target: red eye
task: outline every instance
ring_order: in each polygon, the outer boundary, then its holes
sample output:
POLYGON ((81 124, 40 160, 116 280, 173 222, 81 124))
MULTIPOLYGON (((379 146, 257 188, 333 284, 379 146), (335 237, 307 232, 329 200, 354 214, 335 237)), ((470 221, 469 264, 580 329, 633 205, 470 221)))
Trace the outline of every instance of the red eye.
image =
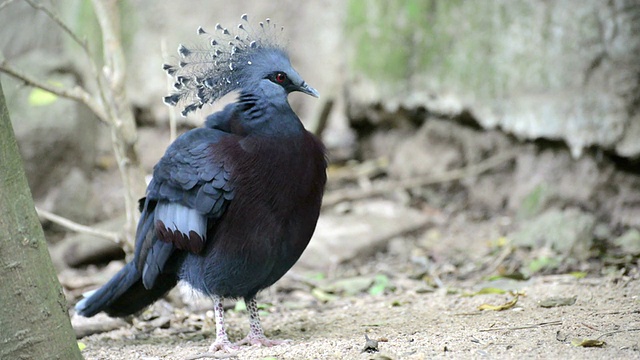
POLYGON ((283 83, 286 79, 286 74, 282 73, 277 73, 275 76, 275 80, 279 83, 283 83))

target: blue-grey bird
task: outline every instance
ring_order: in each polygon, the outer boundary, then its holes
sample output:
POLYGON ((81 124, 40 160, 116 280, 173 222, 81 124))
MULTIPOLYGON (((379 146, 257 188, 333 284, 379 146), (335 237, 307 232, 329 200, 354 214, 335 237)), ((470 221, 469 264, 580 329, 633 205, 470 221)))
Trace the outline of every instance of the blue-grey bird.
POLYGON ((92 316, 102 311, 113 316, 124 316, 138 312, 158 299, 182 280, 198 291, 213 298, 217 337, 210 350, 231 350, 242 344, 274 345, 282 342, 266 339, 261 326, 255 296, 261 290, 275 283, 293 266, 307 246, 316 226, 326 179, 326 155, 322 143, 305 128, 288 103, 288 94, 297 91, 317 97, 319 93, 307 84, 293 68, 285 50, 277 44, 279 29, 268 19, 251 29, 244 14, 237 30, 231 31, 217 24, 213 35, 199 28, 198 33, 209 38, 207 46, 199 49, 180 46, 178 50, 181 58, 177 65, 165 65, 164 69, 175 79, 175 92, 164 99, 168 105, 184 105, 184 115, 235 90, 239 93, 238 100, 206 118, 205 127, 189 130, 174 141, 155 167, 145 198, 140 200, 141 218, 137 228, 134 259, 107 283, 77 304, 76 309, 81 316, 92 316), (250 331, 245 340, 232 344, 224 328, 222 298, 244 298, 250 317, 250 331))

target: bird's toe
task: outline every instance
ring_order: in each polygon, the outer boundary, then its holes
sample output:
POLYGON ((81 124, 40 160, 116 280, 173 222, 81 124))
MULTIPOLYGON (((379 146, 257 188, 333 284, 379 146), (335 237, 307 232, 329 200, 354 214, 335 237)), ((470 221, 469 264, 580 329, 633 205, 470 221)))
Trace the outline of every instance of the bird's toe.
POLYGON ((248 345, 252 346, 254 345, 259 346, 270 347, 287 343, 291 342, 291 340, 271 340, 264 336, 252 336, 251 334, 246 337, 238 342, 234 343, 234 345, 248 345))
POLYGON ((229 353, 240 349, 240 346, 237 345, 232 343, 228 340, 215 340, 211 345, 209 349, 209 352, 213 353, 214 352, 221 351, 229 353))

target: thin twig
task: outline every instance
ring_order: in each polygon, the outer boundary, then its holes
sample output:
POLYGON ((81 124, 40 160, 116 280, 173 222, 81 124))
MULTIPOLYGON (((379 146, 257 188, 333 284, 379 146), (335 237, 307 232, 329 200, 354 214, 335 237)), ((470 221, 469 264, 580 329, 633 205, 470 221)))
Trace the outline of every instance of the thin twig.
POLYGON ((41 217, 75 232, 99 237, 110 240, 122 246, 122 238, 119 234, 112 232, 97 229, 80 224, 73 221, 60 216, 54 214, 45 210, 40 209, 36 207, 37 214, 41 217))
POLYGON ((103 89, 104 87, 104 83, 102 75, 98 70, 98 66, 95 61, 86 41, 81 39, 69 28, 59 16, 50 9, 40 3, 36 3, 31 0, 24 0, 36 10, 44 12, 50 19, 79 45, 87 58, 91 72, 97 83, 100 98, 90 96, 90 94, 82 99, 75 99, 86 104, 97 116, 102 121, 109 124, 113 123, 112 116, 108 115, 109 108, 105 108, 104 104, 107 104, 103 89))
POLYGON ((329 96, 322 101, 319 109, 316 116, 314 117, 313 121, 310 125, 310 131, 317 136, 321 136, 322 133, 326 127, 330 115, 335 103, 333 96, 329 96))
POLYGON ((88 52, 86 41, 81 40, 60 18, 59 16, 46 7, 40 3, 37 3, 31 0, 25 0, 29 5, 35 9, 43 12, 53 21, 79 45, 88 52))
POLYGON ((93 74, 98 76, 97 82, 100 83, 99 74, 92 54, 87 43, 87 39, 82 39, 70 29, 58 15, 50 9, 40 3, 36 3, 31 0, 24 0, 36 10, 44 12, 50 19, 79 45, 82 49, 89 61, 91 68, 93 74))
MULTIPOLYGON (((56 95, 83 103, 102 121, 110 125, 114 152, 123 183, 126 214, 125 232, 121 243, 131 248, 138 218, 136 197, 144 193, 144 174, 140 165, 136 148, 137 134, 134 116, 131 105, 126 96, 124 86, 126 77, 124 56, 120 43, 118 8, 116 0, 92 0, 95 13, 101 28, 104 59, 105 63, 104 72, 98 71, 98 66, 90 51, 86 42, 82 40, 50 9, 34 0, 24 0, 33 8, 44 13, 82 48, 86 55, 93 75, 97 83, 97 90, 94 95, 78 85, 73 88, 58 88, 39 81, 14 68, 4 61, 0 59, 0 71, 22 81, 28 86, 36 87, 56 95)), ((7 2, 1 4, 6 7, 7 2)))
POLYGON ((25 83, 25 85, 41 89, 61 97, 81 102, 91 109, 102 122, 109 123, 106 115, 102 107, 92 97, 89 93, 80 86, 76 86, 70 89, 53 86, 37 80, 28 75, 24 74, 10 65, 4 60, 0 62, 0 72, 3 72, 25 83))
POLYGON ((386 194, 399 189, 408 189, 427 185, 463 179, 467 177, 476 176, 515 158, 518 152, 514 151, 508 151, 496 155, 476 164, 467 167, 444 172, 439 174, 429 175, 397 181, 374 184, 373 188, 367 189, 349 189, 333 191, 325 196, 323 202, 322 207, 327 208, 338 204, 345 201, 352 201, 386 194))
POLYGON ((506 245, 500 253, 492 262, 483 273, 486 274, 493 274, 504 261, 507 257, 513 253, 514 249, 514 248, 508 245, 506 245))
MULTIPOLYGON (((112 91, 114 96, 120 96, 124 93, 126 69, 124 53, 121 44, 118 4, 116 0, 92 0, 93 7, 101 29, 102 35, 103 55, 105 63, 105 70, 109 70, 105 75, 109 82, 109 87, 112 91)), ((124 123, 116 125, 120 126, 127 126, 130 124, 124 123)))
POLYGON ((629 332, 640 331, 640 328, 631 328, 633 329, 629 329, 619 330, 613 331, 602 334, 595 339, 598 340, 605 336, 613 335, 614 334, 624 332, 629 332))
POLYGON ((603 312, 599 312, 594 315, 600 316, 605 315, 611 315, 626 314, 624 315, 631 314, 636 314, 640 313, 640 309, 636 309, 632 310, 625 310, 617 311, 603 312))
POLYGON ((511 330, 519 330, 536 328, 546 326, 550 326, 561 325, 564 323, 560 320, 556 320, 558 321, 544 322, 536 324, 520 326, 516 327, 510 327, 494 328, 480 329, 477 331, 482 332, 494 331, 511 330))
MULTIPOLYGON (((106 104, 107 102, 104 95, 104 83, 102 74, 98 70, 98 66, 88 45, 86 39, 84 40, 75 34, 64 22, 59 16, 48 8, 41 4, 35 3, 31 0, 24 0, 27 2, 35 9, 43 12, 59 27, 67 34, 80 46, 88 60, 92 74, 96 81, 100 97, 102 104, 106 104)), ((109 109, 101 106, 101 113, 106 114, 100 117, 100 113, 96 113, 100 119, 106 122, 113 122, 111 117, 106 115, 109 109)), ((95 109, 91 109, 95 112, 95 109)))
POLYGON ((125 90, 126 70, 124 53, 121 44, 118 4, 117 0, 92 0, 93 8, 101 28, 104 62, 104 74, 105 82, 104 86, 100 86, 100 94, 105 104, 109 104, 107 110, 113 123, 111 129, 113 147, 124 187, 124 195, 126 218, 125 227, 128 245, 134 245, 134 235, 138 219, 137 204, 137 197, 144 193, 145 185, 144 176, 135 145, 137 140, 137 131, 133 111, 125 90))
POLYGON ((222 353, 207 352, 205 353, 201 353, 184 359, 187 360, 194 360, 208 358, 220 359, 224 359, 237 358, 237 353, 226 353, 228 354, 222 353))
POLYGON ((5 0, 4 2, 0 3, 0 10, 1 10, 5 7, 12 3, 15 0, 5 0))

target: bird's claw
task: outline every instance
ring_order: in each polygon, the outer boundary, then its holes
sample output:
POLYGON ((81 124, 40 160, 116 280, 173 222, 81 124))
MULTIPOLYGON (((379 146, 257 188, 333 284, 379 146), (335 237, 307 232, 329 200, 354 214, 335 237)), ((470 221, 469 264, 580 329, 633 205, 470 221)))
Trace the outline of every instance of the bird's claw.
POLYGON ((255 336, 250 334, 243 339, 233 344, 237 346, 244 345, 254 346, 253 345, 259 346, 270 347, 290 342, 290 340, 271 340, 264 336, 255 336))
POLYGON ((232 343, 228 340, 217 340, 213 342, 209 348, 209 352, 213 353, 219 351, 227 352, 228 353, 232 353, 232 352, 240 349, 240 346, 237 345, 232 343))

